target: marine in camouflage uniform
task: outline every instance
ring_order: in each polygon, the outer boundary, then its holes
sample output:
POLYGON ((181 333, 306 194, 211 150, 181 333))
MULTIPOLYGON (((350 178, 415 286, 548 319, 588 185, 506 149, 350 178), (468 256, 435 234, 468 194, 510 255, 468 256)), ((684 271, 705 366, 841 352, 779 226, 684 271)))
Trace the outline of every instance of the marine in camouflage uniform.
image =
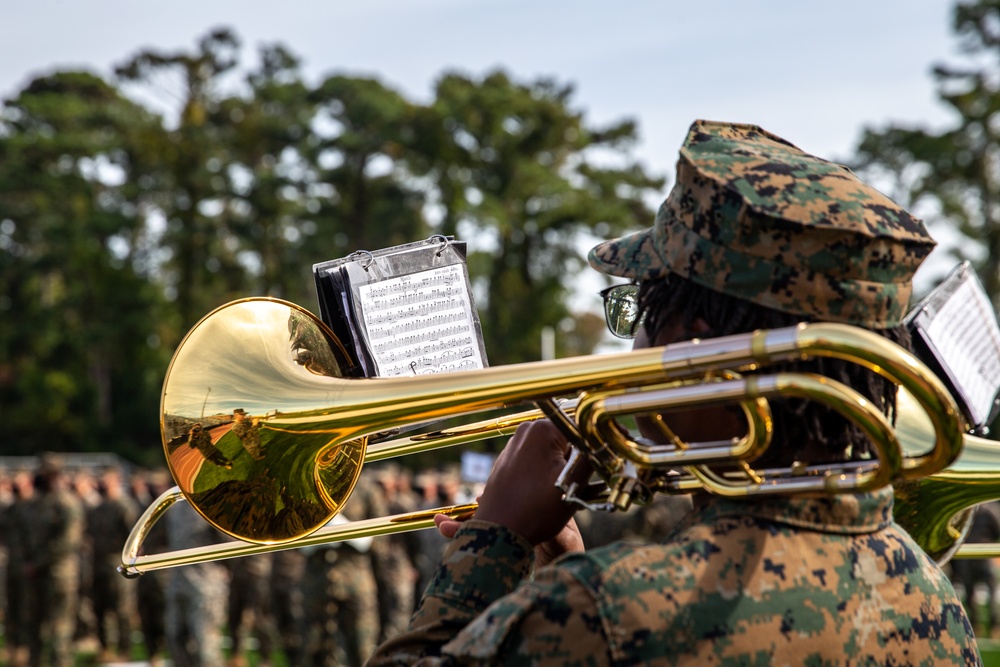
MULTIPOLYGON (((379 598, 379 605, 381 624, 379 642, 405 631, 415 607, 415 587, 418 575, 411 553, 409 535, 404 533, 380 537, 380 550, 376 551, 374 562, 379 598)), ((418 509, 416 497, 406 492, 402 484, 404 473, 398 466, 387 466, 384 470, 380 470, 377 479, 386 501, 388 515, 410 514, 418 509)))
MULTIPOLYGON (((891 486, 870 493, 730 499, 696 493, 693 510, 662 544, 616 544, 584 552, 553 482, 568 446, 552 424, 537 422, 521 427, 498 460, 473 521, 440 523, 441 531, 455 534, 408 630, 379 648, 370 664, 721 665, 981 665, 972 631, 960 602, 943 572, 893 520, 891 486)), ((652 316, 656 303, 642 302, 648 283, 668 288, 654 295, 672 304, 670 292, 709 293, 784 317, 844 322, 882 331, 896 328, 906 310, 913 272, 934 245, 921 223, 842 167, 809 155, 759 127, 699 121, 693 125, 681 151, 676 183, 652 228, 596 247, 589 258, 597 270, 640 281, 640 304, 648 315, 636 347, 713 334, 714 323, 677 313, 652 316)), ((783 435, 776 458, 797 457, 828 441, 826 432, 803 420, 783 435)), ((692 433, 710 432, 718 425, 690 419, 685 428, 692 433)), ((697 411, 729 419, 723 408, 709 406, 697 411)), ((838 432, 851 432, 841 419, 838 432)))
POLYGON ((32 605, 29 641, 29 659, 32 667, 49 664, 55 667, 68 667, 73 664, 73 641, 79 597, 80 575, 80 552, 82 548, 85 519, 82 503, 66 486, 59 460, 44 458, 41 468, 35 478, 35 488, 38 498, 34 506, 34 513, 25 572, 30 591, 38 598, 32 605), (45 660, 44 652, 50 653, 51 659, 45 660))
POLYGON ((232 461, 225 456, 216 446, 212 441, 211 436, 200 422, 194 424, 189 431, 188 446, 199 451, 208 461, 218 466, 228 469, 232 468, 232 461))
POLYGON ((7 593, 4 626, 4 637, 11 666, 22 667, 27 664, 27 655, 29 636, 29 621, 32 602, 36 601, 36 595, 32 588, 32 584, 25 575, 29 561, 31 536, 34 530, 36 497, 31 473, 24 469, 15 473, 13 478, 14 502, 8 509, 6 522, 9 547, 6 589, 7 593))
POLYGON ((261 427, 259 420, 248 415, 244 409, 238 407, 233 414, 233 422, 232 431, 237 437, 246 451, 251 455, 253 459, 258 461, 263 460, 265 456, 260 438, 260 431, 261 427))
POLYGON ((270 609, 270 584, 273 555, 265 552, 227 561, 230 572, 230 581, 227 611, 228 617, 228 625, 231 641, 229 666, 237 667, 248 663, 244 653, 246 649, 245 634, 256 639, 261 662, 265 665, 269 664, 273 645, 274 624, 270 609))
MULTIPOLYGON (((305 614, 309 627, 307 638, 307 664, 316 666, 359 667, 374 650, 378 641, 380 625, 377 584, 374 573, 373 560, 384 546, 380 540, 342 542, 309 550, 304 579, 305 614)), ((341 513, 342 517, 350 521, 387 516, 386 506, 381 493, 367 477, 361 477, 341 513)))
MULTIPOLYGON (((174 665, 178 667, 223 667, 222 627, 225 621, 229 582, 226 566, 218 562, 203 562, 168 570, 165 588, 166 615, 165 624, 167 648, 174 665)), ((179 503, 166 514, 167 542, 171 551, 211 545, 220 541, 220 534, 187 503, 179 503)))
POLYGON ((116 572, 121 560, 122 548, 139 516, 140 508, 133 498, 125 493, 120 470, 108 469, 101 476, 98 487, 101 499, 87 514, 87 525, 92 547, 92 598, 98 639, 106 658, 129 658, 131 651, 132 618, 136 612, 136 594, 137 582, 133 579, 127 579, 116 572))

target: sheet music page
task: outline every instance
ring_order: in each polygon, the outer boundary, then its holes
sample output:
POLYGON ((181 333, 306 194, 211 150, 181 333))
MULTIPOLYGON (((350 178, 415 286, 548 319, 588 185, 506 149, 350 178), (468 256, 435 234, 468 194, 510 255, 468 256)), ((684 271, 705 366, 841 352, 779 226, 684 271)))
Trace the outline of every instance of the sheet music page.
POLYGON ((471 300, 461 264, 452 265, 400 276, 360 286, 360 303, 369 340, 369 346, 380 376, 414 375, 484 368, 475 332, 471 300))
POLYGON ((1000 380, 1000 332, 993 309, 984 292, 971 281, 963 281, 935 315, 927 328, 927 334, 969 397, 974 418, 979 422, 988 418, 1000 380))

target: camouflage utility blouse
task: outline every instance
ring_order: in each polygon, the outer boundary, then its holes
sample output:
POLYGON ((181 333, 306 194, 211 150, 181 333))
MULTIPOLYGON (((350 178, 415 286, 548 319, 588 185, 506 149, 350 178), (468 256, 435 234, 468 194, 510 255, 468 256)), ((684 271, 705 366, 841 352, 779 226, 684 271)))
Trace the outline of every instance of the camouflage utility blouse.
POLYGON ((713 498, 697 506, 664 544, 619 544, 568 556, 532 574, 533 551, 528 543, 501 526, 469 520, 452 541, 406 633, 380 647, 369 664, 464 665, 468 664, 551 665, 971 665, 981 664, 972 629, 951 584, 940 570, 892 519, 893 491, 886 489, 872 494, 829 497, 741 501, 713 498))

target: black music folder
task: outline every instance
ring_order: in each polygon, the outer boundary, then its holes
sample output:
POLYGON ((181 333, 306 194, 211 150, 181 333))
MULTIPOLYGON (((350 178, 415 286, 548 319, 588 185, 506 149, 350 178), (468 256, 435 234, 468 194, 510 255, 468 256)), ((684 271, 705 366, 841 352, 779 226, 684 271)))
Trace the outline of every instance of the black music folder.
POLYGON ((915 353, 945 382, 975 432, 984 435, 1000 410, 1000 330, 994 308, 975 272, 967 261, 952 270, 945 280, 920 302, 904 319, 910 330, 915 353))
POLYGON ((479 317, 474 301, 466 261, 466 244, 442 235, 435 235, 426 240, 374 251, 358 250, 345 257, 313 265, 322 321, 330 327, 348 350, 356 365, 353 374, 360 377, 378 377, 448 372, 487 367, 487 361, 479 317))

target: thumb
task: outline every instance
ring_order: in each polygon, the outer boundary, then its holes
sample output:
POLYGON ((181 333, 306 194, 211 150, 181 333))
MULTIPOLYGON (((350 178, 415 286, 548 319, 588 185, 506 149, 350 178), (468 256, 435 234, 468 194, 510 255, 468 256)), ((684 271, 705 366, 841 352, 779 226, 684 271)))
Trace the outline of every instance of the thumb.
POLYGON ((440 534, 445 538, 450 539, 454 537, 460 527, 462 522, 443 514, 434 515, 434 522, 440 534))

